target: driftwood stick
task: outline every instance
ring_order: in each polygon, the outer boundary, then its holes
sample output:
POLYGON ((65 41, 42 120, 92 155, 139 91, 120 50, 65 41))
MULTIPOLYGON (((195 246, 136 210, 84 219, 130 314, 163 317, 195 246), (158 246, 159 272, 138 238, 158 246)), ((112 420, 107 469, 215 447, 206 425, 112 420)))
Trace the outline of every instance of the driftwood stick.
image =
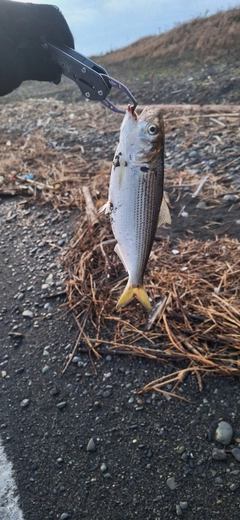
POLYGON ((208 179, 208 175, 203 178, 195 192, 192 194, 192 198, 194 198, 198 196, 202 189, 204 185, 207 181, 208 179))
POLYGON ((83 185, 82 190, 85 199, 86 205, 86 212, 89 222, 92 226, 94 226, 99 223, 96 210, 94 205, 90 191, 88 187, 83 185))
MULTIPOLYGON (((188 104, 152 104, 157 107, 158 107, 164 111, 174 110, 198 112, 202 114, 207 113, 211 115, 220 116, 224 115, 228 116, 232 114, 233 115, 238 116, 240 112, 240 105, 234 105, 230 104, 222 105, 210 105, 188 104)), ((136 109, 143 110, 144 105, 138 105, 136 109)), ((125 108, 127 107, 121 104, 121 108, 125 108)))

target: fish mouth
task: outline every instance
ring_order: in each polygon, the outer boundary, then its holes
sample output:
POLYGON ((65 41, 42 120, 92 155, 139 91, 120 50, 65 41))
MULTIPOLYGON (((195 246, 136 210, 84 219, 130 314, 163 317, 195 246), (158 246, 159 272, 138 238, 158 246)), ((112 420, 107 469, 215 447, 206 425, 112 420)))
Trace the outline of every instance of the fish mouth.
POLYGON ((135 109, 134 105, 130 105, 130 103, 127 108, 127 113, 132 116, 132 118, 136 121, 137 121, 138 117, 135 111, 135 109))

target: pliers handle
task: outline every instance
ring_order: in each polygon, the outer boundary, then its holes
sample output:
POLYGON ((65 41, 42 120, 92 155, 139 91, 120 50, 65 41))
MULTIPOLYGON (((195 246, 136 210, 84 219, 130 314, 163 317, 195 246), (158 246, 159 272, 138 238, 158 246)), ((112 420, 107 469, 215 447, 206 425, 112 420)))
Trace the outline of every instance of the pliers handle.
POLYGON ((58 47, 48 43, 43 43, 43 47, 50 53, 50 58, 60 66, 62 70, 62 74, 66 76, 75 82, 85 97, 90 100, 99 101, 114 112, 125 113, 125 111, 117 108, 107 97, 112 87, 125 92, 131 100, 133 104, 133 109, 135 109, 137 105, 137 101, 127 87, 123 84, 108 75, 107 71, 102 67, 74 50, 64 45, 58 47))

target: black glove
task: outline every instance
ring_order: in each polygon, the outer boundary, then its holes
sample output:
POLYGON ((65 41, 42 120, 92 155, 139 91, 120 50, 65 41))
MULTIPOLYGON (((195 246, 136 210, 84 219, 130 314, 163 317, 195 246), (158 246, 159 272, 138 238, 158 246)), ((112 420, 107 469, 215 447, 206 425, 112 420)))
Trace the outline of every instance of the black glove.
POLYGON ((52 81, 57 84, 61 81, 61 68, 49 58, 48 51, 44 50, 42 46, 43 41, 47 41, 55 46, 64 44, 74 49, 74 40, 66 21, 60 11, 55 7, 51 5, 43 5, 17 2, 6 0, 0 0, 0 96, 7 94, 19 86, 25 80, 52 81))

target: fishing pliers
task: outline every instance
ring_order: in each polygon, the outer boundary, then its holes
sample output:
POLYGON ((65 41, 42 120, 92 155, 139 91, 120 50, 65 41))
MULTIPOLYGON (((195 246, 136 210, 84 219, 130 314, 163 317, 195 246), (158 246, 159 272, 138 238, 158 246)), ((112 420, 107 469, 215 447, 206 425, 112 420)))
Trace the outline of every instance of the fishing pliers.
POLYGON ((130 91, 125 85, 108 75, 106 70, 91 60, 80 54, 71 48, 64 45, 58 47, 44 41, 43 46, 50 55, 50 59, 51 59, 60 66, 62 70, 62 74, 74 81, 78 86, 85 98, 94 101, 99 101, 108 108, 113 111, 119 113, 125 113, 125 110, 120 109, 107 97, 112 87, 124 92, 130 99, 133 104, 132 110, 134 111, 137 105, 137 101, 130 91))

